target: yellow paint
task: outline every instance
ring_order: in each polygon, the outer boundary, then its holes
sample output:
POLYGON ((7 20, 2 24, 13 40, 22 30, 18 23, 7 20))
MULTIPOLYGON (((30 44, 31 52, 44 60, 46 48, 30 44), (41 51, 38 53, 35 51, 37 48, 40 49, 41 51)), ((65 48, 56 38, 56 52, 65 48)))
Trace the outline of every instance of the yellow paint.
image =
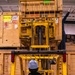
POLYGON ((3 16, 3 21, 6 22, 10 22, 12 20, 12 16, 3 16))
POLYGON ((31 45, 31 48, 49 48, 49 45, 31 45))
POLYGON ((67 66, 65 61, 64 63, 63 61, 63 75, 67 75, 67 67, 65 66, 67 66))
POLYGON ((11 63, 11 75, 15 75, 15 72, 16 68, 15 70, 16 65, 15 67, 15 62, 13 63, 11 63))
POLYGON ((56 61, 59 57, 59 55, 54 56, 48 55, 49 56, 42 55, 44 56, 40 55, 35 55, 35 53, 32 57, 32 55, 20 55, 18 56, 22 59, 29 59, 27 60, 32 59, 36 59, 34 60, 43 59, 54 59, 55 57, 56 61))

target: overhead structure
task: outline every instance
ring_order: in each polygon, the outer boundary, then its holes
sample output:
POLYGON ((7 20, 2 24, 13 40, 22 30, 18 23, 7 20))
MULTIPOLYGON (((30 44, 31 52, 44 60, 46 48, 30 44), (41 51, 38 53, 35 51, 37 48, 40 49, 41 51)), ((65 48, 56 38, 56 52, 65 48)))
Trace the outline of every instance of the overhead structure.
MULTIPOLYGON (((12 51, 11 56, 11 75, 16 75, 15 68, 16 70, 16 66, 17 62, 16 64, 16 58, 19 57, 20 65, 20 69, 21 75, 28 74, 29 72, 28 68, 27 70, 26 68, 25 73, 24 70, 23 65, 24 67, 23 60, 26 62, 28 62, 32 59, 37 61, 38 63, 39 69, 38 70, 40 74, 41 72, 41 75, 67 75, 66 67, 65 63, 66 65, 66 56, 65 51, 62 50, 58 51, 38 51, 40 52, 36 51, 27 51, 21 50, 23 51, 12 51), (52 67, 53 66, 55 65, 56 66, 56 70, 53 70, 52 67)), ((25 67, 27 67, 28 63, 26 65, 25 63, 25 67)))

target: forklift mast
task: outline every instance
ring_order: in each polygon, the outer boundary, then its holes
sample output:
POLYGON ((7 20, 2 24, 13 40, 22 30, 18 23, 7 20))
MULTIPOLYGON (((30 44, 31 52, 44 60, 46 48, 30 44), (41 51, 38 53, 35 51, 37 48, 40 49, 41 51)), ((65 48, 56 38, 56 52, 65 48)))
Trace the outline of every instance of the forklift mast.
MULTIPOLYGON (((62 0, 60 0, 60 4, 58 0, 19 0, 19 34, 20 42, 20 46, 24 48, 24 49, 16 51, 12 51, 11 54, 11 75, 15 75, 16 74, 15 69, 16 71, 16 63, 17 65, 16 60, 18 56, 20 63, 20 67, 21 75, 28 75, 29 72, 28 67, 26 71, 24 70, 23 65, 24 67, 23 60, 25 60, 25 62, 29 62, 32 59, 36 60, 38 63, 39 67, 38 71, 43 75, 67 75, 66 62, 66 57, 65 42, 63 38, 65 37, 64 34, 65 34, 64 31, 64 23, 65 17, 63 21, 62 20, 62 6, 60 10, 59 11, 58 5, 62 4, 62 0), (64 47, 62 49, 58 47, 60 43, 61 42, 62 42, 64 47), (56 70, 53 69, 54 65, 56 70)), ((24 65, 26 66, 27 68, 28 63, 24 65)))

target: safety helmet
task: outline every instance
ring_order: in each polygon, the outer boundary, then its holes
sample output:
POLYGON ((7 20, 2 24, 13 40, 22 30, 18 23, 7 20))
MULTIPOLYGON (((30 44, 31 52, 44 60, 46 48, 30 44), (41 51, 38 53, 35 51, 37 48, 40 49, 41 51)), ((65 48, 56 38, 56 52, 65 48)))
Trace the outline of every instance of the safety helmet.
POLYGON ((28 65, 28 68, 31 69, 37 69, 38 68, 38 64, 37 61, 33 60, 31 60, 28 65))

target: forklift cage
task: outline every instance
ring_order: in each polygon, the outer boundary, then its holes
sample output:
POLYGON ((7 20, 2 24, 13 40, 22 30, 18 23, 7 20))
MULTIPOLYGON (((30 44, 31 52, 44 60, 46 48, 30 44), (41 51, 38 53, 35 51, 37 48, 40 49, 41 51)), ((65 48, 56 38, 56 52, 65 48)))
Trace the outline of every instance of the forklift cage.
MULTIPOLYGON (((38 71, 43 75, 51 75, 51 73, 54 73, 54 70, 50 70, 52 69, 49 67, 47 69, 43 69, 42 66, 42 62, 41 64, 42 60, 50 60, 48 61, 52 60, 53 61, 54 60, 53 64, 56 64, 57 66, 56 74, 57 73, 56 75, 67 75, 66 66, 66 51, 65 50, 61 50, 57 51, 59 50, 53 51, 42 51, 40 50, 39 52, 34 50, 35 51, 29 51, 25 50, 27 51, 24 50, 20 51, 22 50, 19 51, 12 51, 11 54, 11 75, 15 75, 16 65, 16 61, 15 63, 16 57, 19 57, 20 61, 20 66, 21 70, 20 68, 21 72, 21 75, 24 75, 23 66, 22 62, 24 61, 22 60, 26 60, 25 59, 29 61, 29 60, 33 59, 37 61, 39 66, 39 67, 38 71), (62 74, 60 70, 62 69, 62 74), (60 61, 61 60, 63 61, 60 61)), ((29 70, 27 70, 27 73, 29 73, 29 70)), ((52 64, 53 63, 49 64, 52 65, 52 64)))

